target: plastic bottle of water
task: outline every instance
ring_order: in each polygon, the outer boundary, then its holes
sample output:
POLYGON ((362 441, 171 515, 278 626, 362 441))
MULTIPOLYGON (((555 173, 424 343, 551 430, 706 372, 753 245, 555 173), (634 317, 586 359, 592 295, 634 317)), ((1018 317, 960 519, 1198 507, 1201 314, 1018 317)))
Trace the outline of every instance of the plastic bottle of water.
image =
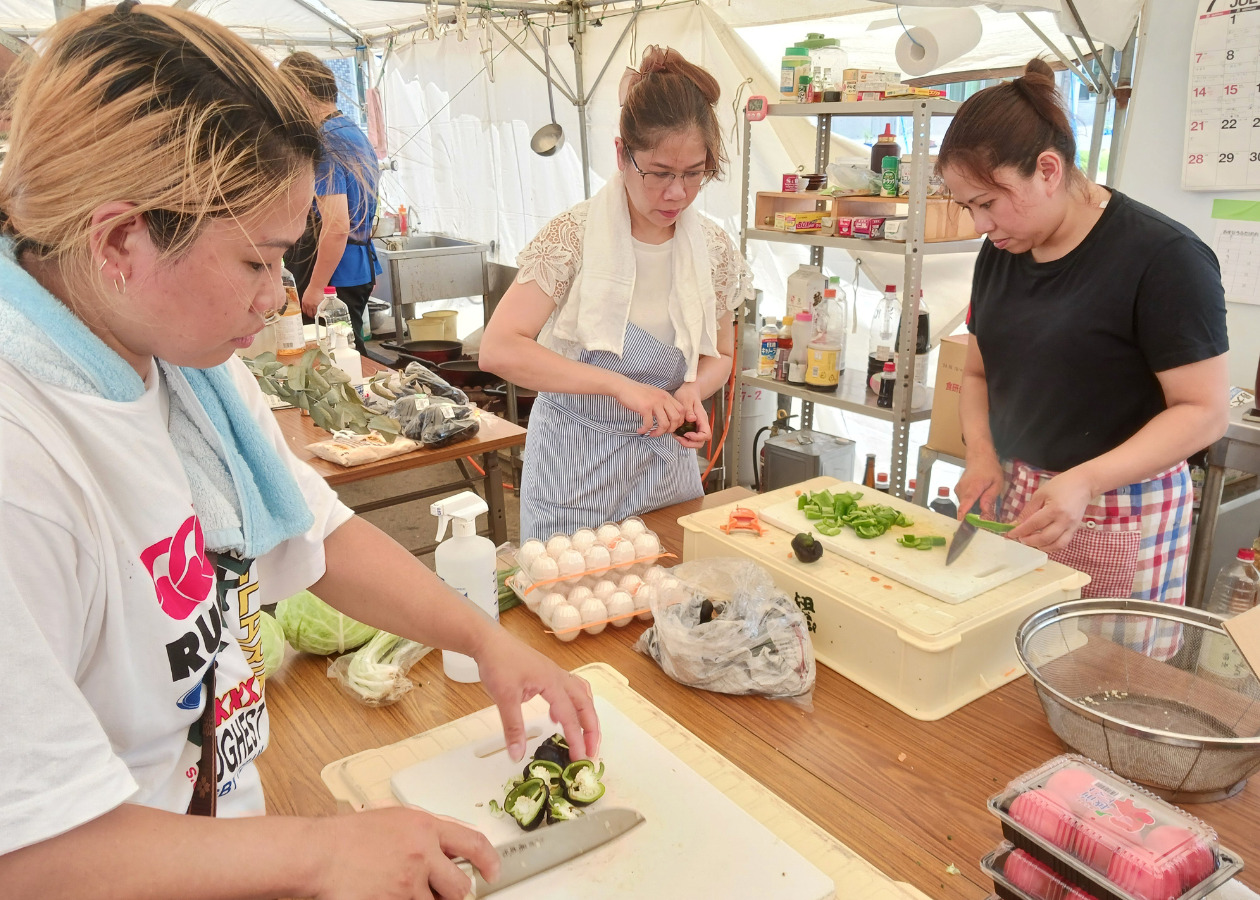
MULTIPOLYGON (((1232 617, 1255 607, 1260 597, 1260 575, 1254 563, 1255 555, 1252 549, 1240 549, 1234 563, 1221 570, 1216 580, 1206 610, 1225 617, 1232 617)), ((1250 668, 1231 637, 1209 633, 1204 636, 1200 653, 1199 670, 1220 680, 1237 681, 1249 676, 1250 668)))

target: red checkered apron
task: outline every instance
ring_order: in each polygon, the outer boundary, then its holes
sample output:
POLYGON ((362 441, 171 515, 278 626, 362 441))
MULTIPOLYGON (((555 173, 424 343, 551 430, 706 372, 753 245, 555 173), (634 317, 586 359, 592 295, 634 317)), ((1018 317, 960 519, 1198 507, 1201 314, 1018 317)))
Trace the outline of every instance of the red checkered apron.
MULTIPOLYGON (((1130 598, 1182 605, 1185 601, 1185 584, 1191 534, 1192 488, 1187 465, 1183 462, 1142 482, 1124 486, 1097 497, 1085 510, 1081 524, 1066 548, 1051 554, 1049 558, 1089 575, 1092 581, 1081 590, 1083 598, 1130 598)), ((1016 460, 1005 462, 1006 488, 1000 504, 999 520, 1011 523, 1018 518, 1036 490, 1056 474, 1016 460)), ((1158 658, 1170 655, 1180 647, 1179 629, 1160 628, 1154 633, 1124 635, 1124 642, 1158 658)))

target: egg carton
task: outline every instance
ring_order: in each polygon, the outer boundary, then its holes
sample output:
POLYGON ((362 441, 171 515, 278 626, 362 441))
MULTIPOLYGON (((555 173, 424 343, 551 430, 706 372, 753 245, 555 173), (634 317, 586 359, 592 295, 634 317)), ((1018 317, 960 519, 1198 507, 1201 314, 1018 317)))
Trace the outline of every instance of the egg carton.
POLYGON ((663 550, 658 536, 646 527, 639 517, 631 517, 620 523, 607 522, 595 529, 583 528, 571 534, 555 533, 544 542, 534 539, 526 541, 515 553, 520 572, 513 582, 514 589, 524 601, 529 593, 541 590, 550 592, 562 585, 573 586, 584 579, 619 578, 622 573, 641 572, 662 557, 673 556, 663 550))
POLYGON ((599 634, 608 626, 624 627, 637 618, 646 621, 653 619, 653 607, 680 601, 687 593, 686 587, 665 568, 657 565, 635 566, 635 571, 605 572, 604 577, 584 578, 574 583, 564 582, 548 585, 543 589, 530 591, 523 595, 524 603, 556 637, 563 641, 573 641, 580 633, 599 634))

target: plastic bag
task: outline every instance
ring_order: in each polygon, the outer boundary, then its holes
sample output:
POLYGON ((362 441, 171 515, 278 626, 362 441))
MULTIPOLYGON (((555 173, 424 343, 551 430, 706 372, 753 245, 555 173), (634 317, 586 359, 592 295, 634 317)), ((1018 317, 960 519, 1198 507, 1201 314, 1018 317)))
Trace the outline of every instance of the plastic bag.
POLYGON ((307 449, 318 457, 345 467, 351 467, 403 454, 419 449, 420 444, 408 438, 400 437, 389 443, 377 432, 372 432, 367 435, 360 435, 347 431, 333 432, 333 439, 308 444, 307 449))
POLYGON ((881 186, 881 174, 874 172, 866 162, 833 162, 827 166, 828 193, 838 196, 855 195, 879 195, 881 186))
POLYGON ((754 694, 790 700, 810 710, 816 674, 815 661, 807 623, 801 610, 775 586, 767 571, 747 559, 717 558, 685 562, 669 571, 682 585, 665 596, 652 596, 652 611, 656 622, 640 638, 635 649, 654 658, 669 677, 685 685, 728 694, 754 694), (705 614, 713 617, 702 624, 705 614))
POLYGON ((468 405, 469 399, 464 392, 452 386, 434 372, 420 363, 412 362, 407 365, 400 377, 399 395, 422 393, 444 398, 460 405, 468 405))
POLYGON ((418 441, 427 448, 438 448, 474 437, 479 431, 479 422, 469 407, 431 398, 425 395, 413 394, 399 399, 395 404, 393 414, 400 422, 402 434, 411 439, 418 441))
POLYGON ((335 679, 343 690, 366 705, 376 707, 392 704, 415 686, 407 676, 411 668, 433 648, 381 631, 357 651, 342 656, 330 663, 327 672, 328 677, 335 679))

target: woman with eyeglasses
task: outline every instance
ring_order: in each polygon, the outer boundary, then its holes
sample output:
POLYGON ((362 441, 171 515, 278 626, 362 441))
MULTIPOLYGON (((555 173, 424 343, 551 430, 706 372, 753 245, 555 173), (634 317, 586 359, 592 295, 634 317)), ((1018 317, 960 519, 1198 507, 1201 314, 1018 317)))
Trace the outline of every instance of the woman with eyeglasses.
POLYGON ((511 755, 519 760, 526 744, 520 704, 541 693, 577 753, 596 754, 600 737, 589 686, 520 642, 462 600, 402 547, 345 507, 312 468, 292 454, 258 386, 232 350, 250 345, 279 294, 281 257, 302 233, 321 150, 320 133, 300 97, 264 56, 220 24, 171 6, 128 3, 69 16, 41 36, 39 53, 28 54, 13 100, 8 154, 0 178, 0 683, 0 893, 6 900, 100 896, 139 898, 462 898, 472 883, 452 859, 463 856, 494 878, 499 860, 485 836, 457 822, 402 808, 320 818, 266 816, 256 758, 268 744, 268 714, 259 637, 260 607, 307 587, 345 614, 397 634, 474 656, 487 694, 498 704, 511 755))
POLYGON ((521 541, 598 525, 703 495, 695 451, 712 437, 703 403, 727 382, 734 361, 734 313, 751 289, 748 268, 722 227, 691 208, 702 187, 719 174, 725 159, 715 110, 721 89, 713 76, 672 50, 649 46, 638 71, 628 70, 621 83, 620 134, 615 140, 619 170, 596 196, 555 217, 519 255, 519 276, 503 297, 482 339, 480 365, 517 384, 540 392, 532 410, 521 487, 521 541))

